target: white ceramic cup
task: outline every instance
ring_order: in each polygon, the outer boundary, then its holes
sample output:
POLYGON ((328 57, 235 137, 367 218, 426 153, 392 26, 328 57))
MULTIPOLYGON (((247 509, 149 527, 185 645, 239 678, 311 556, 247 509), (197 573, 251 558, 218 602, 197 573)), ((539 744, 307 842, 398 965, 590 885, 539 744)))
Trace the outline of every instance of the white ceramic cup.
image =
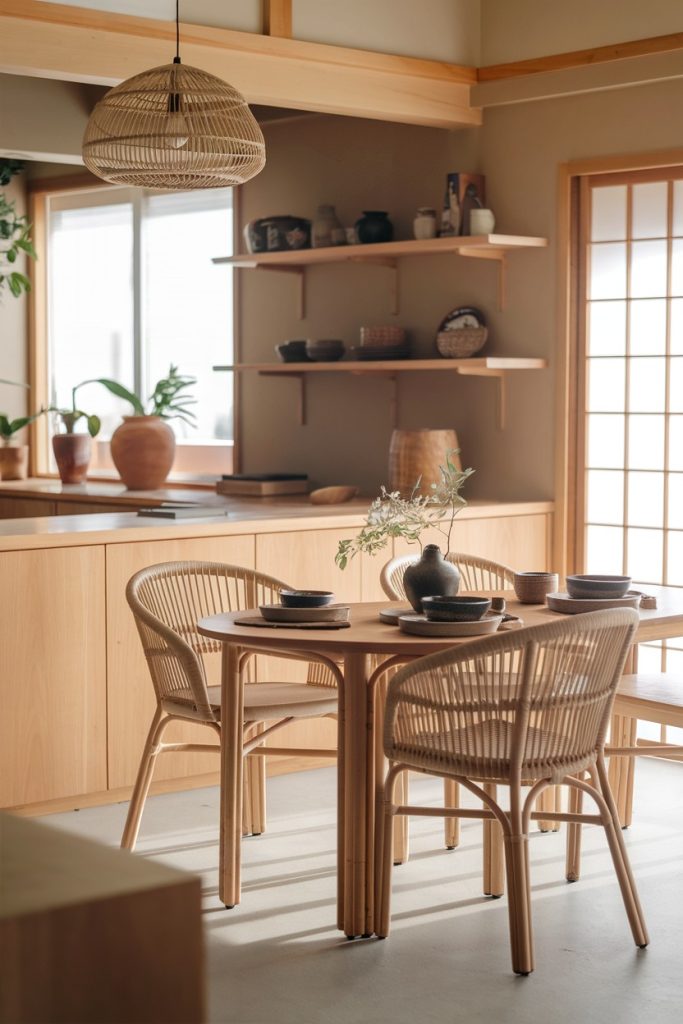
POLYGON ((483 208, 472 209, 470 213, 470 233, 472 236, 485 235, 493 233, 495 225, 495 218, 492 210, 483 208))

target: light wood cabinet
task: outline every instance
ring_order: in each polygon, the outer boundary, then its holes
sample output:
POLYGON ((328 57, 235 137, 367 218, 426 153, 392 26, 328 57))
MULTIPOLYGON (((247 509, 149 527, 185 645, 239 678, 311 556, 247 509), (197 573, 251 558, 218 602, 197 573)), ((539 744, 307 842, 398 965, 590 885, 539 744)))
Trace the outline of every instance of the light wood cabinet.
MULTIPOLYGON (((254 568, 254 536, 246 536, 203 538, 111 545, 107 546, 107 643, 108 777, 110 789, 132 785, 135 779, 144 742, 156 706, 152 684, 133 617, 125 597, 125 589, 130 576, 146 566, 176 560, 200 560, 220 562, 254 568)), ((196 753, 168 753, 159 758, 155 770, 155 780, 172 779, 218 771, 217 755, 196 753)), ((175 722, 165 733, 164 741, 212 742, 205 728, 175 722)))
POLYGON ((0 616, 0 648, 2 664, 0 678, 0 805, 10 807, 107 789, 106 745, 105 558, 103 546, 0 553, 0 577, 3 587, 3 607, 0 616))
MULTIPOLYGON (((451 537, 451 550, 476 555, 506 564, 519 571, 550 571, 551 513, 542 514, 514 515, 486 518, 456 519, 451 537)), ((419 548, 397 539, 394 546, 396 556, 410 553, 419 554, 419 548)), ((437 543, 444 551, 446 545, 443 535, 434 530, 423 535, 424 543, 437 543)))

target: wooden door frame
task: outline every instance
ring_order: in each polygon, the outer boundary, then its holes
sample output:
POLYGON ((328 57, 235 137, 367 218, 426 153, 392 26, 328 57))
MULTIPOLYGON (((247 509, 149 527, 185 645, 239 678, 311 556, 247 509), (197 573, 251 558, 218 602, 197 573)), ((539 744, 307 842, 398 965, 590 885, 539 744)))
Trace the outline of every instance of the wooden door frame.
POLYGON ((558 166, 557 240, 557 312, 556 325, 558 338, 556 404, 554 565, 561 574, 582 569, 577 563, 577 535, 578 531, 577 494, 583 493, 583 482, 578 480, 582 462, 579 458, 579 444, 583 443, 583 426, 580 406, 580 336, 579 321, 582 301, 579 260, 579 209, 578 196, 582 178, 590 176, 666 168, 683 164, 683 148, 670 150, 575 160, 558 166))

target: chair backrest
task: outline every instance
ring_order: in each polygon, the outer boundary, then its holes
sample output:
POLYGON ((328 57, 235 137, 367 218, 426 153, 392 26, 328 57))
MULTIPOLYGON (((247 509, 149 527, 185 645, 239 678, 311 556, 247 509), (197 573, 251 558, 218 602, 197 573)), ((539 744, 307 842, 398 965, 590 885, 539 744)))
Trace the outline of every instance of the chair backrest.
POLYGON ((570 617, 477 640, 419 660, 400 670, 390 683, 385 718, 385 753, 390 760, 406 760, 437 771, 441 768, 480 778, 549 778, 556 781, 591 764, 603 746, 614 696, 639 619, 634 609, 612 609, 570 617))
POLYGON ((220 642, 203 636, 197 630, 197 621, 201 618, 227 611, 237 611, 277 601, 280 591, 287 588, 287 584, 253 570, 219 563, 186 561, 159 564, 143 568, 131 578, 126 589, 126 597, 134 615, 158 700, 170 699, 181 690, 186 695, 191 694, 198 714, 209 721, 214 718, 209 699, 206 674, 201 655, 220 651, 220 642))
MULTIPOLYGON (((511 589, 514 583, 514 570, 506 565, 471 555, 457 552, 447 554, 447 559, 457 567, 461 574, 460 591, 495 591, 511 589)), ((406 598, 403 579, 406 568, 417 561, 420 556, 409 554, 391 559, 381 570, 380 582, 385 593, 391 600, 402 600, 406 598)))

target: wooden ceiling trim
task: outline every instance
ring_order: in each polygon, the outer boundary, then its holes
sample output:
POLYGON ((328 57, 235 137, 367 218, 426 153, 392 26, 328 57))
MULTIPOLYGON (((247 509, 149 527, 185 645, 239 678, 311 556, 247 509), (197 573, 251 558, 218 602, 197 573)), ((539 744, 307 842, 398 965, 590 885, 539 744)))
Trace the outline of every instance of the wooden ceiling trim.
POLYGON ((617 43, 595 48, 557 54, 520 61, 487 66, 479 68, 477 74, 478 82, 487 82, 557 71, 592 66, 603 63, 675 51, 683 49, 683 31, 666 35, 617 43))

